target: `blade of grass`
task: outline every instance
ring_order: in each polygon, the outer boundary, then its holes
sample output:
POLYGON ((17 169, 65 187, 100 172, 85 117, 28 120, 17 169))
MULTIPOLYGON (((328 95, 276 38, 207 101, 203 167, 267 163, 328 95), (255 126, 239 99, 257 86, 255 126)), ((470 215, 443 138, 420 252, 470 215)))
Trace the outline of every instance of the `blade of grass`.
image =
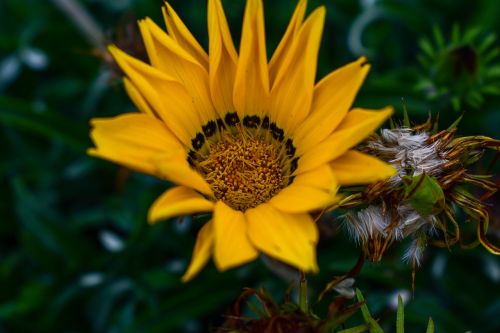
POLYGON ((429 318, 428 327, 427 325, 426 333, 434 333, 434 324, 432 318, 429 318))
POLYGON ((398 304, 397 311, 396 328, 396 332, 399 333, 404 333, 404 305, 402 299, 402 298, 399 294, 398 297, 398 304))
MULTIPOLYGON (((361 306, 361 309, 363 318, 368 325, 370 326, 369 331, 371 333, 384 333, 382 329, 378 323, 372 317, 366 304, 366 303, 361 306)), ((365 302, 365 300, 360 290, 356 288, 356 296, 358 301, 361 302, 365 302)))

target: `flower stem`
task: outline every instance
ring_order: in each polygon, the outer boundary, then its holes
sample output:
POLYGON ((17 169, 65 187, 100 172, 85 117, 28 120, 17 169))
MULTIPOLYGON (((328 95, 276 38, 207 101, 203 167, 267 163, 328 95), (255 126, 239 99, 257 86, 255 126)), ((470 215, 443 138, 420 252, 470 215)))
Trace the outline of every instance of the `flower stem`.
POLYGON ((304 314, 308 314, 309 312, 308 306, 307 287, 307 281, 305 277, 304 271, 300 271, 299 293, 299 307, 304 314))

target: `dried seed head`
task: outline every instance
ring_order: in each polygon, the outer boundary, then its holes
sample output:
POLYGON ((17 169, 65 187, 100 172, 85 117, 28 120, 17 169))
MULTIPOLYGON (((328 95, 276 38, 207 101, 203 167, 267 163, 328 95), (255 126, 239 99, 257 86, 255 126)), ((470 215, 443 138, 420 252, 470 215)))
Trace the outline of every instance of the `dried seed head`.
POLYGON ((500 249, 485 238, 489 219, 486 205, 483 201, 497 191, 498 187, 484 175, 470 175, 466 167, 478 161, 487 148, 500 151, 500 141, 482 136, 456 137, 456 123, 451 128, 431 135, 433 125, 430 118, 426 123, 410 128, 383 129, 380 135, 375 135, 368 139, 362 147, 364 151, 392 164, 400 172, 389 180, 370 185, 363 192, 349 195, 352 200, 345 200, 340 207, 351 210, 357 206, 368 204, 368 207, 356 212, 349 211, 345 216, 343 224, 352 238, 361 245, 367 257, 372 260, 379 260, 386 249, 395 240, 400 241, 406 238, 414 239, 403 258, 415 267, 421 264, 422 254, 428 243, 439 246, 448 247, 458 242, 465 247, 471 247, 463 242, 462 230, 457 217, 457 208, 461 209, 467 220, 477 223, 478 241, 472 244, 481 244, 492 253, 500 254, 500 249), (479 198, 469 192, 464 185, 473 186, 482 190, 483 194, 479 198))
POLYGON ((421 237, 413 239, 413 240, 405 252, 402 258, 402 260, 406 262, 417 266, 417 267, 421 265, 421 262, 423 257, 423 253, 425 249, 426 245, 425 243, 425 239, 421 237))
POLYGON ((446 155, 446 151, 440 149, 441 145, 440 141, 432 142, 429 141, 430 135, 426 132, 414 132, 408 128, 398 128, 394 129, 383 129, 380 137, 375 137, 367 142, 366 149, 371 153, 392 164, 399 172, 389 180, 393 187, 401 186, 402 178, 406 176, 416 176, 425 173, 432 176, 442 175, 443 167, 448 161, 446 155))

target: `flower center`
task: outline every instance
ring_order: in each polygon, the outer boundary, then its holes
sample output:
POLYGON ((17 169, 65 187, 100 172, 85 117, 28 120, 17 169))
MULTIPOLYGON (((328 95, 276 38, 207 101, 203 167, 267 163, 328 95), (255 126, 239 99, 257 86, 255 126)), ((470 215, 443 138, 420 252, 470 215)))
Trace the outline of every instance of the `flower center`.
POLYGON ((208 153, 204 159, 196 163, 196 169, 204 176, 211 188, 216 198, 223 201, 234 209, 243 211, 256 206, 269 200, 288 184, 288 177, 285 173, 284 161, 280 154, 279 146, 262 138, 254 137, 237 136, 226 133, 222 140, 212 145, 208 153))
POLYGON ((282 189, 292 183, 294 178, 294 173, 298 166, 299 157, 296 156, 296 148, 292 139, 286 135, 285 131, 281 128, 267 116, 248 115, 240 119, 236 112, 229 112, 222 118, 211 120, 202 126, 202 132, 198 132, 192 139, 192 144, 186 158, 189 164, 205 178, 217 200, 221 200, 234 209, 241 211, 245 211, 269 200, 282 189))

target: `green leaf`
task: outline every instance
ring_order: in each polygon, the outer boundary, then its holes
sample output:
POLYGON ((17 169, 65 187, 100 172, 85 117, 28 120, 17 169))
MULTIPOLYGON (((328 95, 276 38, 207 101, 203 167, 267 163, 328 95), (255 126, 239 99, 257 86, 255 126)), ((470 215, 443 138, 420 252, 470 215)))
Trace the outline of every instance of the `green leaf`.
POLYGON ((50 289, 47 287, 47 283, 42 283, 38 281, 33 281, 23 287, 20 293, 15 302, 3 304, 0 307, 0 317, 9 317, 17 315, 26 314, 35 311, 39 308, 42 307, 49 294, 50 289))
POLYGON ((500 55, 500 48, 494 48, 494 49, 487 53, 481 60, 486 64, 493 60, 500 55))
POLYGON ((496 38, 495 34, 491 33, 484 39, 478 47, 478 49, 479 53, 483 53, 485 51, 492 45, 495 43, 496 38))
POLYGON ((358 333, 365 332, 369 329, 369 325, 365 324, 363 325, 361 325, 347 329, 336 332, 338 333, 358 333))
POLYGON ((395 122, 394 124, 394 119, 391 117, 389 120, 389 125, 391 130, 395 129, 396 127, 395 122))
POLYGON ((484 99, 482 95, 477 91, 471 90, 468 95, 469 100, 469 104, 470 103, 477 107, 483 103, 484 99))
POLYGON ((398 295, 397 317, 396 322, 396 333, 404 333, 404 304, 400 295, 398 295))
POLYGON ((463 42, 467 43, 471 43, 481 32, 482 29, 480 27, 477 27, 469 29, 465 32, 463 39, 463 42))
MULTIPOLYGON (((384 333, 382 329, 378 323, 372 317, 366 304, 366 303, 361 306, 362 315, 365 322, 365 323, 369 325, 369 332, 372 333, 384 333)), ((361 302, 365 302, 365 300, 360 290, 357 287, 356 292, 356 296, 358 301, 361 302)))
POLYGON ((456 128, 457 128, 463 117, 463 114, 457 118, 448 128, 447 130, 450 131, 456 128))
POLYGON ((426 333, 434 333, 434 323, 432 319, 433 318, 429 318, 428 325, 426 331, 426 333))
POLYGON ((37 249, 36 254, 55 264, 56 260, 61 260, 63 257, 67 266, 77 266, 88 261, 88 256, 90 252, 90 246, 87 239, 81 237, 67 225, 61 222, 56 214, 50 209, 50 204, 41 197, 30 191, 22 178, 18 176, 12 179, 11 184, 16 200, 15 209, 19 220, 25 232, 29 233, 41 244, 43 244, 43 250, 48 251, 44 253, 37 249), (49 252, 52 255, 48 256, 49 252))
POLYGON ((433 177, 424 173, 415 177, 407 176, 403 177, 404 184, 405 198, 416 211, 423 216, 435 215, 442 211, 445 206, 445 197, 442 189, 437 180, 433 177))
POLYGON ((485 86, 481 88, 481 90, 484 94, 485 93, 493 95, 499 95, 500 93, 500 87, 494 84, 490 84, 490 85, 485 86))
POLYGON ((488 67, 486 70, 485 76, 489 78, 491 78, 500 77, 500 65, 495 65, 488 67))
POLYGON ((445 49, 445 40, 443 35, 441 31, 437 25, 433 26, 433 34, 438 47, 441 50, 445 49))
POLYGON ((424 51, 428 56, 432 57, 434 56, 434 52, 433 48, 431 44, 427 38, 424 38, 420 40, 419 45, 423 52, 424 51))
POLYGON ((451 100, 452 106, 454 110, 459 110, 461 105, 460 100, 460 98, 455 96, 451 100))
MULTIPOLYGON (((365 322, 368 322, 369 318, 371 318, 368 307, 367 307, 366 303, 361 306, 362 315, 365 322)), ((357 287, 356 289, 356 296, 358 301, 361 302, 365 302, 365 300, 361 292, 357 287)))
POLYGON ((372 333, 384 333, 383 330, 376 320, 373 318, 369 318, 368 323, 370 326, 369 332, 372 333))
POLYGON ((16 128, 20 128, 43 136, 49 139, 63 143, 76 150, 82 152, 88 147, 87 125, 81 122, 77 123, 72 121, 54 112, 45 109, 40 111, 34 108, 32 104, 25 101, 4 96, 0 96, 0 124, 16 128))

